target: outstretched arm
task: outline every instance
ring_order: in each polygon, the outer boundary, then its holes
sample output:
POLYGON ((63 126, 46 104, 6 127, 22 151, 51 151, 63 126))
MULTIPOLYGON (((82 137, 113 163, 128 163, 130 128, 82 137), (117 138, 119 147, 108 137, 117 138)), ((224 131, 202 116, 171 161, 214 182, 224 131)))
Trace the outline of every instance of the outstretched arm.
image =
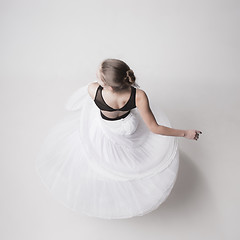
POLYGON ((143 120, 147 126, 153 133, 158 134, 169 136, 172 136, 185 137, 189 139, 193 139, 197 140, 199 136, 199 132, 201 135, 201 131, 193 130, 184 130, 171 128, 164 126, 158 124, 150 108, 148 98, 146 94, 143 90, 139 89, 137 89, 136 96, 136 105, 138 109, 143 120))

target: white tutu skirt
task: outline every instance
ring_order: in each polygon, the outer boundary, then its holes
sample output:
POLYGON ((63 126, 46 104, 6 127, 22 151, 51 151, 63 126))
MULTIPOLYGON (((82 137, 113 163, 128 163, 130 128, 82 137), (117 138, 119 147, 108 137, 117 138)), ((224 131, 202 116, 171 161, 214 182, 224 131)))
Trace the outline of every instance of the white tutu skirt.
MULTIPOLYGON (((76 91, 69 99, 65 106, 69 112, 62 120, 51 129, 42 146, 36 160, 36 169, 44 184, 61 203, 75 211, 90 216, 108 219, 130 218, 136 216, 141 216, 154 210, 169 196, 176 180, 179 162, 178 144, 177 137, 158 135, 151 132, 141 118, 137 108, 133 109, 126 118, 113 121, 106 120, 101 117, 100 111, 88 94, 87 85, 76 91)), ((168 119, 164 113, 158 110, 154 112, 158 124, 171 127, 168 119)))

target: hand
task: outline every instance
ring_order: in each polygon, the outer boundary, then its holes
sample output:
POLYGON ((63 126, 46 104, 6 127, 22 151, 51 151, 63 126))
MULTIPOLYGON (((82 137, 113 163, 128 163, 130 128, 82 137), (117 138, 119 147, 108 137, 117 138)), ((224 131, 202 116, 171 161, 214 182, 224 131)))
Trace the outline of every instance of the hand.
POLYGON ((202 134, 202 132, 197 130, 185 130, 185 132, 184 137, 188 139, 197 140, 199 138, 199 134, 202 134))

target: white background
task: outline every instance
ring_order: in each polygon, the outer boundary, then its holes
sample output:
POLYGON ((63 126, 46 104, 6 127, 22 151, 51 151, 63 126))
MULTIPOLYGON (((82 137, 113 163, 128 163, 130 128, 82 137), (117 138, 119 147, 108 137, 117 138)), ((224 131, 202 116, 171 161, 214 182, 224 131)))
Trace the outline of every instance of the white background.
POLYGON ((240 211, 239 164, 240 83, 239 78, 239 34, 240 6, 239 1, 229 0, 180 0, 159 1, 155 0, 131 0, 127 1, 93 0, 86 1, 60 0, 0 0, 0 70, 1 147, 0 176, 0 239, 7 240, 23 239, 28 240, 76 239, 133 240, 159 239, 170 240, 188 239, 235 240, 240 239, 239 218, 240 211), (88 217, 71 212, 52 197, 42 184, 34 168, 34 160, 43 141, 48 132, 66 113, 64 105, 69 96, 78 88, 96 79, 96 71, 99 63, 106 58, 118 58, 125 61, 135 72, 139 86, 147 92, 151 102, 158 103, 168 116, 173 127, 180 129, 197 129, 203 132, 198 141, 179 138, 180 152, 180 166, 178 179, 170 196, 157 210, 145 216, 122 220, 105 220, 88 217))

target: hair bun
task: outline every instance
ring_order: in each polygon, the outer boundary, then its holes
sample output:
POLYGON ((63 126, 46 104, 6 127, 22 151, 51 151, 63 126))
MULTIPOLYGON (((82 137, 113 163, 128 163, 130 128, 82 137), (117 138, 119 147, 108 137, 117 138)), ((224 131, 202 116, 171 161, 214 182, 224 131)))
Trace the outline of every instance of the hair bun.
POLYGON ((130 70, 127 70, 125 79, 124 79, 127 83, 131 84, 135 83, 135 78, 136 80, 134 73, 132 69, 128 69, 130 70))

